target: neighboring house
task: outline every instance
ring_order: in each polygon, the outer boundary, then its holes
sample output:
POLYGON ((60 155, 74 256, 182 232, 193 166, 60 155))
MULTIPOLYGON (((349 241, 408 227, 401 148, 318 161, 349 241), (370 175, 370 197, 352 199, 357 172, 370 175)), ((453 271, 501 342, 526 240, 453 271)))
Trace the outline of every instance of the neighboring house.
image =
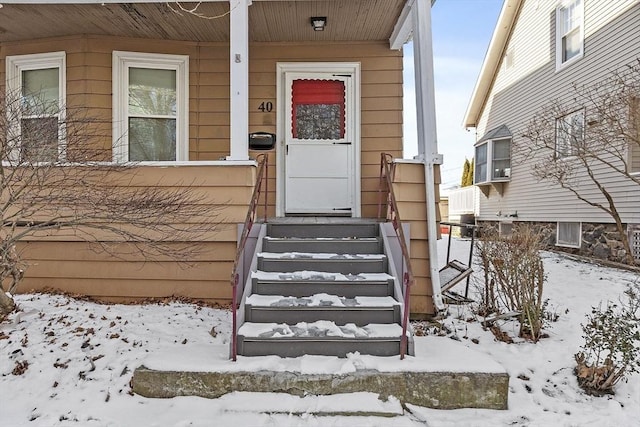
MULTIPOLYGON (((479 222, 498 222, 503 232, 508 232, 512 224, 520 221, 545 225, 555 245, 588 255, 615 261, 622 261, 625 255, 610 215, 579 200, 568 191, 545 181, 539 182, 531 172, 535 157, 517 157, 514 147, 526 145, 527 141, 523 136, 528 124, 537 112, 554 100, 567 104, 573 103, 573 85, 590 86, 637 61, 640 56, 640 2, 623 0, 505 0, 479 77, 464 119, 464 127, 477 129, 477 141, 475 147, 475 185, 481 188, 479 222)), ((640 259, 640 187, 605 168, 594 171, 614 198, 631 241, 636 260, 640 259)), ((590 116, 584 105, 576 105, 572 113, 555 119, 555 157, 558 162, 572 161, 562 134, 571 134, 578 142, 589 136, 591 123, 584 118, 590 116)), ((640 153, 632 143, 622 149, 633 174, 640 174, 640 153)), ((582 182, 584 194, 597 201, 605 200, 585 177, 582 182)))
POLYGON ((478 213, 479 191, 477 187, 473 186, 468 186, 448 190, 446 193, 448 197, 448 221, 456 223, 472 223, 475 217, 478 213))
MULTIPOLYGON (((269 1, 245 0, 189 2, 77 0, 55 2, 7 1, 0 10, 0 58, 4 63, 6 89, 23 90, 30 85, 45 88, 44 94, 64 106, 85 108, 112 122, 101 141, 102 161, 137 162, 146 185, 197 185, 211 205, 223 205, 216 217, 222 222, 217 233, 207 238, 207 252, 183 269, 171 261, 148 263, 141 259, 126 261, 87 251, 84 243, 56 234, 26 240, 20 249, 30 264, 20 290, 37 290, 47 287, 113 301, 176 295, 229 303, 232 294, 229 282, 238 240, 238 225, 244 222, 256 177, 256 154, 247 143, 250 131, 275 133, 275 146, 269 156, 269 217, 341 215, 358 218, 377 218, 381 152, 402 157, 403 45, 413 36, 419 110, 419 159, 397 162, 395 179, 401 217, 410 224, 411 256, 416 278, 411 309, 414 314, 433 314, 439 298, 438 267, 428 262, 436 256, 438 155, 436 146, 433 96, 430 5, 428 0, 269 1), (154 102, 135 110, 131 98, 140 90, 172 99, 169 106, 154 102), (145 128, 162 126, 154 139, 145 138, 145 128)), ((58 144, 64 144, 62 131, 58 144)))

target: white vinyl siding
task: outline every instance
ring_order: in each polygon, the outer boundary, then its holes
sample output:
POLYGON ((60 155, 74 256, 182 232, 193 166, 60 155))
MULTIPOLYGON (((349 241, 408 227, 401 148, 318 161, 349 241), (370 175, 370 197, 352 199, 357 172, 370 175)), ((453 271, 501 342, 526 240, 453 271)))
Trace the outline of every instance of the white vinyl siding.
POLYGON ((557 222, 556 244, 557 246, 577 248, 580 248, 581 242, 581 222, 557 222))
MULTIPOLYGON (((583 106, 573 104, 572 84, 591 85, 610 75, 611 70, 620 68, 637 60, 640 35, 640 3, 587 1, 584 5, 585 57, 560 73, 556 73, 552 26, 555 20, 550 20, 559 2, 550 0, 524 1, 506 48, 528 53, 520 56, 511 68, 499 67, 475 131, 479 135, 485 135, 487 131, 504 124, 513 130, 513 146, 527 143, 520 135, 535 113, 554 99, 565 102, 577 109, 583 106)), ((540 182, 531 174, 531 165, 515 148, 512 153, 511 178, 500 194, 492 189, 488 196, 480 195, 478 220, 496 221, 496 212, 518 212, 518 221, 557 222, 612 222, 611 217, 602 211, 576 199, 573 194, 547 182, 540 182)), ((602 182, 616 199, 624 223, 640 223, 640 192, 635 184, 622 180, 602 168, 595 173, 602 175, 602 182)), ((599 201, 604 201, 596 187, 580 176, 585 195, 599 201)), ((634 157, 636 167, 640 167, 640 157, 634 157)))
POLYGON ((11 162, 53 162, 65 159, 65 145, 64 130, 66 89, 65 51, 38 54, 6 56, 6 98, 5 113, 10 122, 6 142, 9 158, 11 162))
POLYGON ((173 161, 184 161, 188 159, 188 56, 114 51, 113 55, 114 129, 113 152, 115 162, 173 161))
POLYGON ((584 31, 583 8, 582 0, 566 0, 557 7, 556 12, 556 69, 559 70, 580 59, 583 55, 584 47, 584 31))

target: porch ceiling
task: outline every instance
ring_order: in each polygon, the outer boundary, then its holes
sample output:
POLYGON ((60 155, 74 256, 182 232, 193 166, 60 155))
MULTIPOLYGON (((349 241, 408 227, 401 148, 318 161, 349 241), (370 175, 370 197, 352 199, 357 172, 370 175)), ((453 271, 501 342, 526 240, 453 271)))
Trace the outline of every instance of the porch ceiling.
MULTIPOLYGON (((195 41, 229 41, 229 2, 202 2, 196 10, 202 17, 180 11, 175 3, 160 2, 156 3, 79 4, 4 4, 0 11, 0 42, 14 41, 84 34, 195 41)), ((280 1, 254 0, 249 9, 249 36, 251 41, 264 42, 321 41, 359 41, 388 40, 406 0, 334 0, 324 1, 304 0, 280 1), (318 32, 312 30, 309 19, 313 16, 327 16, 326 31, 318 32)), ((187 8, 195 3, 180 3, 187 8)))

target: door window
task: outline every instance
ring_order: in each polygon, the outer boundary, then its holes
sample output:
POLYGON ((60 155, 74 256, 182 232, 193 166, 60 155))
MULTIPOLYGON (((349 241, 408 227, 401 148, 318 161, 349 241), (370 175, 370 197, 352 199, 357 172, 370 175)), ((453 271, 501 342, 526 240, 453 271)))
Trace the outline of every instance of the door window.
POLYGON ((308 140, 336 140, 343 139, 345 135, 345 86, 343 81, 329 80, 294 80, 292 87, 292 138, 308 140))

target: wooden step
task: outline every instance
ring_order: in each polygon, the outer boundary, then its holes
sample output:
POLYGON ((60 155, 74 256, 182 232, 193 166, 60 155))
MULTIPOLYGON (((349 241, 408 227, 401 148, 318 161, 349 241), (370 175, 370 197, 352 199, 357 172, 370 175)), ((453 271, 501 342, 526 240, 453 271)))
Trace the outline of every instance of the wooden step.
POLYGON ((359 254, 355 255, 347 254, 305 253, 276 253, 264 252, 258 254, 258 269, 262 271, 271 272, 288 272, 308 270, 313 271, 320 271, 332 273, 352 274, 365 273, 383 273, 387 271, 387 260, 385 255, 379 254, 359 254))
POLYGON ((245 311, 245 321, 259 323, 283 323, 289 325, 295 325, 302 322, 330 321, 337 325, 354 324, 358 326, 364 326, 374 323, 382 324, 401 323, 400 304, 390 296, 384 297, 367 297, 345 298, 327 294, 319 294, 308 297, 291 297, 253 294, 246 300, 245 311))
POLYGON ((394 289, 394 278, 386 273, 377 273, 344 275, 339 273, 330 273, 311 271, 299 271, 286 273, 282 272, 267 272, 259 271, 252 273, 252 293, 264 295, 284 295, 298 297, 310 296, 320 293, 326 293, 351 298, 358 296, 364 296, 379 297, 393 295, 394 289))
POLYGON ((307 224, 303 223, 299 224, 283 223, 269 223, 267 227, 267 235, 271 237, 280 238, 290 238, 294 237, 301 238, 356 238, 379 237, 379 224, 376 222, 360 222, 334 223, 317 223, 307 224))
POLYGON ((349 353, 357 352, 364 354, 379 356, 391 356, 400 354, 402 328, 398 324, 388 325, 371 324, 364 327, 358 327, 354 325, 348 325, 340 327, 330 322, 321 321, 312 323, 302 323, 294 326, 273 323, 269 324, 244 323, 238 332, 238 354, 249 356, 277 355, 281 357, 297 357, 310 354, 341 357, 345 357, 349 353))
POLYGON ((371 254, 382 253, 381 240, 375 237, 355 238, 301 238, 297 237, 281 238, 266 237, 263 241, 263 250, 266 252, 280 253, 285 252, 328 253, 347 254, 371 254))

